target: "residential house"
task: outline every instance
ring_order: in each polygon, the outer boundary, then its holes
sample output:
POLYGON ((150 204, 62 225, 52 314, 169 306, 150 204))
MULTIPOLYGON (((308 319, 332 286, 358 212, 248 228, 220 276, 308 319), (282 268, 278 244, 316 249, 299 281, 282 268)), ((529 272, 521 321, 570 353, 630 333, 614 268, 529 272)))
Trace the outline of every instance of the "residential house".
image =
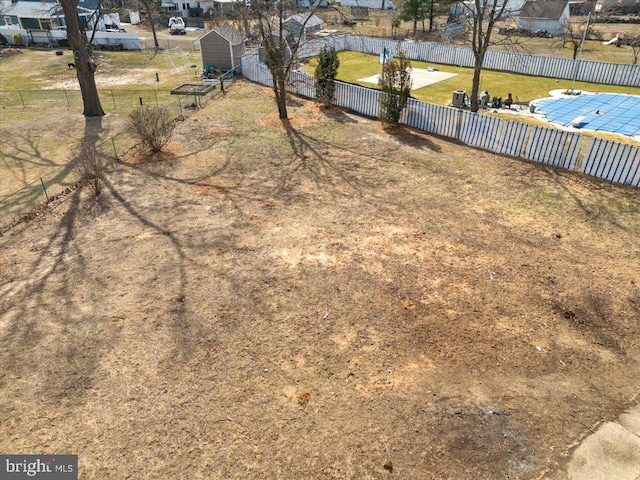
POLYGON ((570 15, 575 17, 576 16, 586 16, 590 13, 593 13, 595 8, 596 2, 592 0, 585 1, 582 0, 578 1, 570 1, 569 3, 570 11, 570 15))
POLYGON ((180 15, 178 16, 189 17, 195 12, 201 12, 197 16, 202 16, 209 17, 217 13, 222 13, 234 11, 238 4, 244 4, 246 0, 208 0, 204 1, 182 0, 163 0, 161 5, 164 12, 173 16, 180 15))
POLYGON ((392 0, 340 0, 340 7, 349 7, 353 6, 358 7, 365 7, 373 9, 390 9, 394 10, 397 8, 392 0))
MULTIPOLYGON (((470 0, 452 4, 450 7, 450 15, 454 17, 475 15, 476 11, 476 4, 474 0, 470 0)), ((519 15, 525 0, 506 0, 506 4, 503 12, 502 17, 516 16, 519 15)), ((499 11, 504 3, 505 0, 487 0, 489 3, 486 7, 492 7, 494 1, 497 10, 499 11)))
MULTIPOLYGON (((285 35, 284 40, 285 40, 284 47, 285 47, 284 56, 284 64, 288 63, 292 57, 293 53, 293 48, 297 42, 290 33, 284 31, 285 35)), ((261 63, 267 63, 267 50, 265 46, 265 39, 261 43, 258 51, 259 55, 259 59, 261 63)), ((272 41, 277 45, 280 41, 280 36, 278 32, 274 31, 271 34, 272 41)), ((294 69, 297 68, 297 61, 294 61, 294 69)))
POLYGON ((301 14, 296 14, 289 17, 284 21, 284 29, 288 32, 295 38, 302 37, 303 40, 307 39, 309 35, 322 30, 324 22, 320 17, 306 13, 299 13, 301 14))
MULTIPOLYGON (((15 2, 3 3, 0 15, 0 26, 4 26, 26 30, 53 30, 67 26, 62 8, 58 2, 45 2, 38 0, 20 0, 15 2)), ((81 20, 86 24, 88 28, 93 28, 91 21, 91 17, 98 5, 98 0, 80 0, 78 8, 78 14, 81 20)), ((104 22, 102 18, 98 25, 98 30, 105 30, 104 22)))
POLYGON ((328 0, 293 0, 293 3, 298 6, 304 8, 309 8, 326 7, 329 5, 328 0))
POLYGON ((519 15, 517 24, 518 28, 529 30, 533 32, 540 30, 544 30, 548 32, 552 35, 559 35, 564 31, 570 17, 569 1, 565 0, 530 0, 525 3, 519 15))
POLYGON ((594 8, 595 13, 605 14, 623 14, 638 13, 640 5, 636 0, 598 0, 594 8))

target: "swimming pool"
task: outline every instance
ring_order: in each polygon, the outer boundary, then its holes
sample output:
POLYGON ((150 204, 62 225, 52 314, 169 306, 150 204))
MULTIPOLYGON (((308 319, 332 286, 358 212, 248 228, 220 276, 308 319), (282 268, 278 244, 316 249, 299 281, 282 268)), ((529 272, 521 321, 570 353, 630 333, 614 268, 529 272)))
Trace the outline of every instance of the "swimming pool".
POLYGON ((563 96, 559 98, 543 99, 535 102, 537 108, 544 113, 548 121, 566 126, 570 125, 578 117, 584 117, 580 122, 582 128, 599 131, 607 131, 631 136, 640 135, 640 96, 624 94, 602 93, 594 93, 572 96, 563 96))

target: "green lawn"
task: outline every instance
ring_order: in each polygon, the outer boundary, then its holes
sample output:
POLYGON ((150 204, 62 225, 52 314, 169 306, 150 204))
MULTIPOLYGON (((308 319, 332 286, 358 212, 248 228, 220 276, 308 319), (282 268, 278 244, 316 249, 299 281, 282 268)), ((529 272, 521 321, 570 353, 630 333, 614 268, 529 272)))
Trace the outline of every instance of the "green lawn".
MULTIPOLYGON (((483 70, 481 80, 480 90, 488 90, 491 96, 506 97, 508 93, 512 93, 514 98, 521 102, 526 102, 539 98, 547 97, 550 90, 571 88, 571 80, 556 80, 551 78, 530 76, 497 71, 483 70)), ((425 69, 430 66, 442 71, 457 74, 456 77, 412 91, 412 95, 421 100, 434 103, 447 105, 451 102, 453 90, 464 90, 470 93, 472 84, 473 69, 416 61, 412 61, 412 67, 425 69)), ((368 87, 375 87, 375 85, 358 81, 364 78, 380 72, 381 68, 378 56, 357 52, 345 51, 338 53, 341 64, 338 74, 338 79, 368 87)), ((638 88, 576 82, 575 88, 588 91, 638 94, 638 88)), ((317 60, 313 58, 301 69, 308 73, 314 73, 317 60)))

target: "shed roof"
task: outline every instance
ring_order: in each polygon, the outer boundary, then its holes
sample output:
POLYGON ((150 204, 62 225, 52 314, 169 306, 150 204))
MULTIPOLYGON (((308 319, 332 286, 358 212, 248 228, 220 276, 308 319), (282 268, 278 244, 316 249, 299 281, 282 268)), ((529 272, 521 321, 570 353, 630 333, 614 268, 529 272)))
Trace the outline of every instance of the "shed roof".
POLYGON ((568 0, 537 0, 533 1, 527 1, 522 8, 520 12, 520 17, 543 19, 558 20, 560 19, 568 4, 568 0))
POLYGON ((224 25, 213 28, 217 33, 226 39, 231 43, 235 45, 238 44, 243 43, 245 36, 240 32, 231 26, 229 25, 224 25))
POLYGON ((237 45, 243 43, 245 38, 243 34, 231 26, 229 25, 222 25, 214 28, 200 38, 200 41, 206 37, 215 33, 223 37, 233 45, 237 45))
POLYGON ((294 22, 307 27, 319 26, 323 25, 324 21, 319 17, 315 15, 311 15, 308 13, 302 13, 294 15, 288 17, 285 21, 285 23, 294 22))

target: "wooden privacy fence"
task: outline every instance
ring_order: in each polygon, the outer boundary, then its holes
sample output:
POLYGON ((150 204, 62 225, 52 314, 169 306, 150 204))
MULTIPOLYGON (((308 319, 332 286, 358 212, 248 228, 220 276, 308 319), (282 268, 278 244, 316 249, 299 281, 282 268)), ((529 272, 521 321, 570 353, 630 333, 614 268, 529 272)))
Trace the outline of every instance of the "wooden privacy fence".
MULTIPOLYGON (((622 64, 540 56, 509 52, 487 51, 483 63, 483 68, 529 75, 571 80, 575 77, 579 81, 594 83, 627 86, 640 86, 640 65, 622 64)), ((343 35, 314 39, 301 45, 298 56, 304 58, 317 55, 323 45, 332 46, 338 51, 348 50, 379 55, 386 48, 395 55, 397 51, 398 42, 385 39, 351 35, 343 35)), ((410 59, 420 61, 474 68, 474 56, 471 49, 454 47, 433 43, 401 42, 400 45, 410 59)))
MULTIPOLYGON (((549 165, 577 171, 613 182, 640 187, 640 147, 595 138, 591 139, 585 151, 581 148, 586 139, 583 135, 470 112, 409 98, 407 107, 400 118, 402 123, 429 133, 456 139, 467 145, 502 154, 506 154, 549 165)), ((375 118, 379 116, 380 94, 378 90, 336 81, 334 103, 359 114, 375 118)), ((259 63, 257 53, 251 52, 242 58, 242 71, 246 78, 264 85, 272 85, 272 76, 264 64, 259 63)), ((309 98, 315 98, 315 78, 297 70, 291 74, 288 91, 309 98)))

